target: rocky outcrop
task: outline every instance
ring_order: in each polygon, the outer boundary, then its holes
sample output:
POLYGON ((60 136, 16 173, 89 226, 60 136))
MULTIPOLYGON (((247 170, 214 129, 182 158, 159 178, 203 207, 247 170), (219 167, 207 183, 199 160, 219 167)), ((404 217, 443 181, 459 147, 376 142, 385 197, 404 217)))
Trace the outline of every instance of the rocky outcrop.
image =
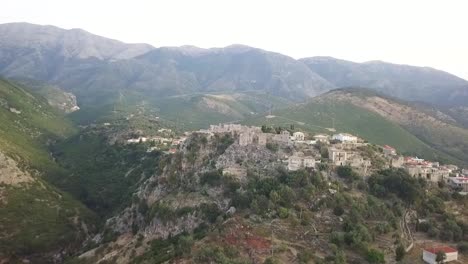
POLYGON ((34 179, 29 172, 26 171, 19 168, 19 166, 17 162, 11 158, 5 155, 4 153, 0 152, 0 184, 13 185, 19 185, 17 184, 32 182, 34 179))

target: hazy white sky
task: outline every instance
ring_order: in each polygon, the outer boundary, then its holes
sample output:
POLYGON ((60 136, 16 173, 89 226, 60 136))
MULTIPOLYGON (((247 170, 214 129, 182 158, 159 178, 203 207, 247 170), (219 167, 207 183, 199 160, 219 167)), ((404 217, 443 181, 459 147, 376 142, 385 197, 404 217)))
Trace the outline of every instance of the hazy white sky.
POLYGON ((192 45, 203 47, 220 47, 235 43, 248 45, 285 54, 296 58, 312 56, 329 56, 361 62, 371 60, 382 60, 396 63, 435 67, 468 79, 468 1, 464 0, 390 0, 386 1, 368 0, 275 1, 249 0, 168 0, 164 1, 152 0, 134 0, 130 1, 110 0, 81 0, 77 1, 57 0, 2 0, 0 12, 0 23, 24 21, 33 23, 54 25, 65 28, 81 28, 96 34, 129 42, 143 42, 157 46, 169 46, 192 45))

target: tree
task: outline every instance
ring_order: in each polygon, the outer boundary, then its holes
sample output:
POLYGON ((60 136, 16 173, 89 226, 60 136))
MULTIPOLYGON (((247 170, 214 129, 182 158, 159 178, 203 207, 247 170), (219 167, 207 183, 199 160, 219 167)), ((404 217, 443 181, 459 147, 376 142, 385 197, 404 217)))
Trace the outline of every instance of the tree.
POLYGON ((359 179, 359 176, 354 172, 350 166, 340 166, 337 168, 337 172, 338 176, 347 180, 350 182, 352 182, 355 180, 359 179))
POLYGON ((396 255, 395 260, 397 261, 401 261, 404 257, 406 253, 404 247, 400 244, 396 249, 396 255))
POLYGON ((446 258, 446 253, 442 251, 438 251, 436 254, 436 259, 435 259, 437 263, 441 264, 445 262, 444 261, 446 258))

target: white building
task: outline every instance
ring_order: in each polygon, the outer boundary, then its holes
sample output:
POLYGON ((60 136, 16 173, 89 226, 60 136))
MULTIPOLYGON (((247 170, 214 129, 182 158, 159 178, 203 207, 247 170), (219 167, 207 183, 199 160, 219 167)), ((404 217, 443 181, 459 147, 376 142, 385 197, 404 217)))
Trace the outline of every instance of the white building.
POLYGON ((332 139, 335 140, 337 140, 343 143, 357 143, 358 139, 357 137, 350 134, 344 133, 339 133, 341 134, 337 134, 333 135, 332 139))
POLYGON ((313 136, 314 140, 316 140, 318 142, 328 142, 329 138, 329 136, 324 134, 318 134, 313 136))
POLYGON ((298 141, 304 141, 305 136, 304 133, 300 132, 294 132, 293 135, 293 140, 298 141))
POLYGON ((448 177, 448 184, 454 189, 464 193, 468 193, 468 177, 448 177))
POLYGON ((458 252, 456 249, 446 246, 438 246, 436 247, 430 247, 423 249, 423 258, 424 262, 431 264, 437 264, 436 257, 438 252, 442 251, 446 254, 446 258, 444 261, 444 263, 457 260, 458 258, 458 252))
POLYGON ((145 137, 139 137, 137 138, 129 139, 128 138, 127 143, 135 143, 146 142, 147 140, 147 138, 145 137))

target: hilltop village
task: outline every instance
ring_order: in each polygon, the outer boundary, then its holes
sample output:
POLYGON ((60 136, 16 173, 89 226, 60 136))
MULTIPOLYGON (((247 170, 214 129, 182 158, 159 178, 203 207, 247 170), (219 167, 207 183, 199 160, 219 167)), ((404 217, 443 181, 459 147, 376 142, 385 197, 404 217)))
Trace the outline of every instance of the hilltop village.
MULTIPOLYGON (((326 261, 316 263, 347 263, 343 262, 325 262, 331 257, 338 259, 341 254, 345 254, 350 263, 395 263, 395 255, 407 255, 409 260, 422 259, 431 264, 441 250, 449 260, 461 259, 464 264, 466 250, 462 250, 459 258, 455 242, 466 241, 465 226, 455 221, 467 215, 461 204, 468 192, 468 170, 456 166, 405 155, 389 145, 375 145, 355 135, 339 131, 333 134, 311 134, 294 127, 250 126, 238 124, 217 124, 201 130, 179 133, 176 129, 160 128, 151 134, 132 132, 120 141, 147 152, 149 157, 161 157, 157 164, 161 167, 159 173, 149 177, 136 193, 133 204, 107 222, 108 227, 121 234, 130 233, 129 226, 138 226, 141 231, 138 236, 145 241, 177 235, 183 231, 192 232, 203 219, 198 217, 208 214, 210 223, 227 229, 219 233, 209 235, 203 242, 237 248, 255 263, 265 263, 272 254, 269 250, 279 250, 281 246, 290 249, 274 255, 280 256, 284 253, 285 263, 293 263, 300 255, 295 248, 313 249, 317 257, 326 261), (362 256, 370 262, 361 262, 362 256), (275 232, 276 239, 269 237, 275 232), (276 227, 270 226, 276 220, 276 227)), ((209 263, 205 257, 200 263, 209 263)), ((157 247, 154 252, 163 252, 157 247)), ((193 247, 196 252, 201 248, 193 247)))
MULTIPOLYGON (((269 160, 265 166, 273 166, 282 165, 290 171, 296 171, 300 169, 310 169, 327 168, 328 172, 339 166, 348 166, 359 175, 366 177, 379 170, 389 168, 402 168, 411 176, 424 179, 432 183, 444 182, 462 194, 468 193, 468 170, 459 168, 455 165, 442 165, 438 162, 428 161, 421 158, 400 155, 396 149, 388 145, 379 146, 368 143, 365 139, 346 133, 339 133, 331 135, 323 134, 317 134, 311 135, 294 129, 248 126, 237 124, 221 124, 208 127, 210 128, 191 132, 185 132, 183 136, 178 136, 170 129, 164 128, 158 130, 158 136, 148 137, 143 136, 127 139, 128 144, 150 142, 149 152, 162 149, 166 154, 173 154, 177 152, 178 148, 189 137, 193 134, 201 134, 211 137, 218 135, 229 135, 236 139, 231 150, 237 149, 248 150, 253 157, 266 149, 275 153, 276 160, 269 160)), ((230 174, 239 177, 245 177, 250 164, 243 164, 228 162, 218 162, 218 167, 223 170, 223 174, 230 174)), ((334 175, 329 172, 327 176, 334 175)))

